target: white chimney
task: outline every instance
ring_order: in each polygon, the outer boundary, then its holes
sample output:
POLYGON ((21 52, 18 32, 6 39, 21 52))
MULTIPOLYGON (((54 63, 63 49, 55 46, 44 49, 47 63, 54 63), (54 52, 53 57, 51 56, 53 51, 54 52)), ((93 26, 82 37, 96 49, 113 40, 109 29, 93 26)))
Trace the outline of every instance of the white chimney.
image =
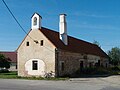
POLYGON ((38 13, 34 13, 31 20, 31 29, 39 29, 40 28, 41 30, 41 22, 42 18, 38 13))
POLYGON ((66 14, 60 14, 60 18, 59 27, 60 34, 60 38, 66 46, 67 45, 68 45, 67 30, 67 26, 66 19, 66 14))

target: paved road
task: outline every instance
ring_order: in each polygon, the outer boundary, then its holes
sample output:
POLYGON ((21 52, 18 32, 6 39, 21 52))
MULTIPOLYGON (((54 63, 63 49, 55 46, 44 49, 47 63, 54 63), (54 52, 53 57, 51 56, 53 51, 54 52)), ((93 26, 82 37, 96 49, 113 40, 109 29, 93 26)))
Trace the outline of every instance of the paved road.
POLYGON ((83 78, 81 79, 73 79, 66 81, 51 81, 35 80, 25 80, 9 79, 0 79, 0 90, 120 90, 120 85, 118 84, 107 81, 105 79, 97 78, 83 78))

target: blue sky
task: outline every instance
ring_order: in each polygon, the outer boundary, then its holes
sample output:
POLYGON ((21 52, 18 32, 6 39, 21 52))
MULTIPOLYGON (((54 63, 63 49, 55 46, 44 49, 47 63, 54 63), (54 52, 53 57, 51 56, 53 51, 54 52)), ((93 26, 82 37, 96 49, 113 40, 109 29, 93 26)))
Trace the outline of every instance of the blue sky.
MULTIPOLYGON (((99 42, 103 50, 106 51, 110 50, 111 48, 116 46, 119 47, 120 45, 120 0, 5 0, 5 1, 9 7, 16 17, 19 22, 26 31, 27 32, 30 30, 31 26, 31 17, 34 12, 38 12, 42 17, 42 26, 45 27, 52 29, 56 31, 59 31, 59 14, 64 13, 68 14, 67 15, 68 33, 68 34, 75 37, 89 42, 93 42, 95 40, 99 42)), ((12 17, 3 3, 2 0, 0 0, 0 51, 12 51, 16 50, 19 45, 22 41, 26 34, 20 28, 12 17)))

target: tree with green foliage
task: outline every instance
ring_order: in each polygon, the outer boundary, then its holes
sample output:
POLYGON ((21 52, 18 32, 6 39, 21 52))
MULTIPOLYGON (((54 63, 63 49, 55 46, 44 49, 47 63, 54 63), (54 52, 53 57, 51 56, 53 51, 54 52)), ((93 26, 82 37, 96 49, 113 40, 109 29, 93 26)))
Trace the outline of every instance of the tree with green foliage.
POLYGON ((95 40, 94 39, 93 44, 94 44, 100 47, 101 47, 99 42, 95 40))
POLYGON ((10 59, 5 57, 3 54, 0 54, 0 67, 1 69, 6 68, 4 69, 9 69, 10 67, 11 61, 10 63, 11 60, 10 59))
POLYGON ((108 51, 108 55, 110 58, 110 62, 111 64, 116 66, 120 64, 120 48, 116 47, 112 48, 112 49, 108 51))

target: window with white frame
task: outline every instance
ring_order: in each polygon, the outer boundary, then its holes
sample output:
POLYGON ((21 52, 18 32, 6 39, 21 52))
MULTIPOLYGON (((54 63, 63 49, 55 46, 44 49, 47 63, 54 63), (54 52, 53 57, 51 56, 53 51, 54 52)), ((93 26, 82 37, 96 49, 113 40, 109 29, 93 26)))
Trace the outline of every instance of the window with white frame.
POLYGON ((38 61, 32 61, 32 70, 38 70, 38 61))

